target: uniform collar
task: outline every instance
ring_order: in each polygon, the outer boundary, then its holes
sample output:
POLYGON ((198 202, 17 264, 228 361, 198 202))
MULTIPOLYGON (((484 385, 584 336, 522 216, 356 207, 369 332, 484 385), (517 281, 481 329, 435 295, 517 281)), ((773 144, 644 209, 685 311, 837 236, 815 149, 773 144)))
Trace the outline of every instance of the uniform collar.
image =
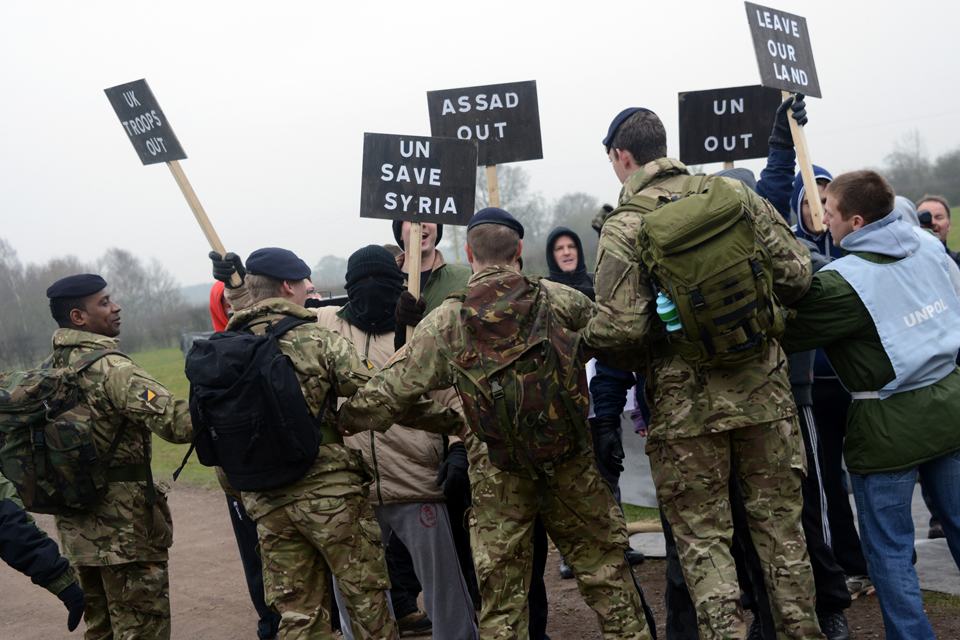
POLYGON ((641 167, 627 178, 620 193, 619 204, 623 204, 636 194, 669 178, 678 175, 690 175, 687 167, 679 161, 671 158, 660 158, 641 167))
POLYGON ((54 349, 61 348, 83 348, 96 350, 103 349, 116 349, 121 339, 114 337, 110 337, 85 331, 74 329, 60 328, 53 334, 52 341, 52 345, 54 349))
POLYGON ((227 331, 233 331, 259 318, 275 315, 283 315, 306 319, 314 322, 318 319, 314 311, 306 309, 283 298, 270 298, 253 305, 234 314, 227 326, 227 331))
POLYGON ((472 274, 468 281, 468 287, 482 282, 514 275, 522 275, 518 270, 512 267, 504 265, 494 265, 485 268, 478 272, 472 274))

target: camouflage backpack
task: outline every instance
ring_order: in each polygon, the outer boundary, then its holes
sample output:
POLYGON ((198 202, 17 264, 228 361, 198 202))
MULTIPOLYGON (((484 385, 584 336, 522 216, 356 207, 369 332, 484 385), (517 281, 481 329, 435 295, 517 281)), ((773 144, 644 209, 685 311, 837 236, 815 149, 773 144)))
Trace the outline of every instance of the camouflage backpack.
MULTIPOLYGON (((69 514, 89 509, 106 494, 110 478, 93 440, 90 408, 79 402, 79 380, 83 371, 107 355, 128 356, 116 350, 98 350, 81 355, 72 365, 55 369, 46 365, 36 370, 11 372, 0 375, 0 469, 15 487, 25 509, 36 513, 69 514)), ((110 448, 107 458, 112 456, 123 435, 121 429, 110 448)))
POLYGON ((557 324, 550 307, 548 290, 540 283, 515 275, 474 286, 467 293, 454 294, 462 300, 461 316, 466 340, 464 351, 452 360, 458 375, 457 389, 463 402, 467 422, 480 440, 487 443, 489 459, 499 469, 528 476, 536 482, 542 511, 550 508, 541 474, 552 475, 553 465, 575 456, 590 455, 590 441, 585 427, 589 404, 586 378, 579 335, 557 324))
POLYGON ((768 249, 757 240, 753 217, 745 208, 739 194, 727 181, 706 174, 686 177, 680 198, 654 197, 638 193, 620 208, 639 211, 643 214, 636 244, 641 271, 648 277, 654 292, 661 292, 676 305, 682 329, 668 333, 664 323, 654 313, 655 321, 663 329, 661 338, 654 341, 650 352, 653 359, 679 355, 699 372, 719 368, 737 367, 762 356, 767 352, 769 340, 783 335, 787 311, 779 303, 773 291, 773 265, 768 249))

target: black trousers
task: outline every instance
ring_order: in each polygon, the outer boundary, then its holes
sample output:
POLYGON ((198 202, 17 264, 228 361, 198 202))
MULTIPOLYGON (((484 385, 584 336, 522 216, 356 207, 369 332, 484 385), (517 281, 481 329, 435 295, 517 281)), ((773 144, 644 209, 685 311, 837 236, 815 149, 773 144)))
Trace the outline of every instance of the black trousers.
POLYGON ((256 524, 247 514, 242 504, 230 496, 225 494, 227 499, 231 521, 238 547, 250 597, 259 617, 257 636, 261 638, 270 638, 276 634, 279 627, 281 616, 269 608, 265 602, 263 577, 261 560, 257 552, 258 541, 256 524))

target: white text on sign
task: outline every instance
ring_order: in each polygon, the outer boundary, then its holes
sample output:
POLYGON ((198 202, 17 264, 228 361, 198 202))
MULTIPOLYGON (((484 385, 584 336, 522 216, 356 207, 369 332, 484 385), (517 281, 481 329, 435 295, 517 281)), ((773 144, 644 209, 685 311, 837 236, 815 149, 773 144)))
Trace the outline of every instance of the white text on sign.
MULTIPOLYGON (((162 122, 154 109, 128 120, 120 121, 130 137, 138 136, 151 131, 156 128, 162 127, 162 122)), ((167 150, 162 137, 157 136, 149 139, 145 142, 148 151, 154 156, 160 153, 166 153, 167 150)), ((132 107, 141 106, 133 91, 128 91, 123 93, 123 97, 128 106, 132 107)))
MULTIPOLYGON (((787 65, 780 61, 797 62, 796 51, 793 45, 777 42, 771 38, 767 43, 767 49, 770 55, 774 58, 773 65, 775 76, 778 80, 782 80, 805 86, 809 84, 807 73, 802 69, 787 65)), ((782 32, 787 35, 800 38, 797 21, 786 17, 782 17, 768 11, 755 10, 759 27, 782 32)))
MULTIPOLYGON (((415 211, 420 214, 458 213, 454 199, 448 196, 442 206, 439 197, 433 198, 422 196, 416 198, 415 210, 410 208, 415 198, 411 195, 399 195, 394 192, 386 192, 384 208, 388 210, 396 210, 398 206, 402 207, 402 211, 407 212, 415 211)), ((380 179, 385 182, 415 182, 419 185, 441 186, 441 168, 421 168, 413 167, 411 176, 411 170, 405 165, 401 165, 395 171, 393 163, 386 163, 381 166, 381 174, 380 179)), ((407 147, 401 139, 400 144, 400 152, 403 157, 430 158, 430 141, 410 141, 407 147)))

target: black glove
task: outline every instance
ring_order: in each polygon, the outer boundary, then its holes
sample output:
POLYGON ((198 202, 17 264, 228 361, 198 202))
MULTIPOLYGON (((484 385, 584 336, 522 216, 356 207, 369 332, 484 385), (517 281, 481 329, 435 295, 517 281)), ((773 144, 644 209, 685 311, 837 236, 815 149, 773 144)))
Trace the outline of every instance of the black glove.
POLYGON ((614 414, 593 417, 590 421, 596 447, 595 453, 598 463, 604 466, 608 472, 614 475, 620 475, 623 471, 623 462, 625 455, 619 431, 621 416, 614 414))
POLYGON ((69 611, 68 622, 68 631, 73 632, 79 624, 85 609, 86 605, 83 592, 78 584, 74 582, 56 595, 64 604, 69 611))
POLYGON ((217 251, 212 251, 207 255, 213 261, 213 275, 215 279, 225 283, 225 287, 230 289, 239 288, 231 285, 231 278, 234 273, 239 274, 242 286, 246 273, 242 261, 239 256, 231 252, 222 257, 217 251))
POLYGON ((798 93, 783 101, 778 108, 772 134, 769 139, 769 145, 777 149, 786 150, 792 149, 794 145, 788 119, 789 111, 792 105, 794 111, 792 116, 800 126, 804 126, 808 121, 805 107, 804 94, 798 93))
POLYGON ((426 300, 422 297, 415 300, 412 294, 408 291, 403 291, 398 300, 395 313, 396 320, 399 325, 416 327, 423 318, 426 305, 426 300))
POLYGON ((467 454, 463 443, 457 442, 450 447, 448 454, 441 466, 437 476, 437 486, 443 485, 444 495, 449 500, 462 500, 464 495, 469 495, 470 489, 470 483, 468 475, 469 464, 467 454))

